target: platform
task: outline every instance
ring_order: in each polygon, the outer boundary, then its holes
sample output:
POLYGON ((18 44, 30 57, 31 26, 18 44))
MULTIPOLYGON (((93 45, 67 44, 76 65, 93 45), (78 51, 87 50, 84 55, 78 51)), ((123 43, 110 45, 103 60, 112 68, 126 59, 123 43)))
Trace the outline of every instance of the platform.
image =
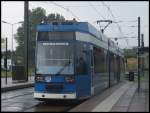
POLYGON ((144 84, 146 84, 145 82, 141 84, 141 88, 139 93, 138 94, 137 87, 137 82, 131 82, 127 81, 125 82, 119 83, 119 84, 114 86, 109 89, 107 89, 103 92, 100 94, 96 95, 93 97, 89 99, 83 103, 72 109, 68 112, 141 112, 141 111, 145 112, 149 111, 149 98, 148 96, 149 94, 147 89, 149 88, 144 86, 149 86, 144 84))
POLYGON ((12 90, 19 89, 23 88, 32 87, 34 83, 34 76, 30 76, 32 77, 29 77, 27 82, 13 82, 11 77, 8 77, 7 80, 7 85, 5 82, 5 78, 1 78, 1 92, 11 91, 12 90))

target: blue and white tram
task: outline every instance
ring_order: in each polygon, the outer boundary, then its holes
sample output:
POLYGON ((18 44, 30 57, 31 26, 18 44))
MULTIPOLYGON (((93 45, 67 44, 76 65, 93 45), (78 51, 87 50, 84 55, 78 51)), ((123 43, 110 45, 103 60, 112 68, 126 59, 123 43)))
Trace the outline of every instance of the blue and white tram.
POLYGON ((78 100, 88 98, 120 81, 124 72, 124 62, 123 51, 117 47, 117 46, 114 42, 110 40, 99 31, 87 22, 61 22, 59 23, 57 22, 46 24, 41 24, 37 26, 36 52, 36 71, 34 89, 34 98, 39 99, 45 100, 50 99, 57 99, 78 100))

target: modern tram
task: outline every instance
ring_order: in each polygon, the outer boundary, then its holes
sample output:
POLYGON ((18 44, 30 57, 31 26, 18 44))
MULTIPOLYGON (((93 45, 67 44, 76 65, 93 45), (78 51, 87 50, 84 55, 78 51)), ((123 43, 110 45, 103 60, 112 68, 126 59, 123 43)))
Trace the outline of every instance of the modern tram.
POLYGON ((87 22, 54 22, 50 23, 42 24, 37 25, 36 47, 35 56, 36 67, 35 72, 34 97, 35 99, 44 100, 51 100, 55 99, 60 100, 79 100, 86 99, 96 94, 101 92, 105 89, 108 88, 122 80, 123 78, 125 67, 125 62, 123 52, 115 43, 108 38, 100 31, 87 22))

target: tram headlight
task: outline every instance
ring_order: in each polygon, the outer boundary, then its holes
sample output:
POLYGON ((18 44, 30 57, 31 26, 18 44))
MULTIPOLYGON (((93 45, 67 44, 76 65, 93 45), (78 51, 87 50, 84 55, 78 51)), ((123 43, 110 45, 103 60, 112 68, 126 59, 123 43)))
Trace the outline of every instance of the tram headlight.
POLYGON ((74 77, 72 76, 66 76, 65 79, 66 82, 69 83, 74 83, 75 81, 74 77))
POLYGON ((35 79, 35 81, 40 82, 44 82, 45 81, 44 76, 36 76, 35 79))

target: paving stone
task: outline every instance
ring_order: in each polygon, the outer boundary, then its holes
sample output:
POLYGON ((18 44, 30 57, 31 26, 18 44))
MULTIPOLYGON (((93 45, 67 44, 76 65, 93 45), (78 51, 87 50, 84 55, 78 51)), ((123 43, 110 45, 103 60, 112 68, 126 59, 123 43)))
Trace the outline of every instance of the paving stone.
POLYGON ((141 106, 142 105, 131 105, 129 109, 128 108, 128 112, 145 112, 145 105, 141 106))
POLYGON ((12 112, 18 111, 22 111, 23 109, 19 107, 2 107, 2 110, 0 111, 6 111, 4 112, 12 111, 10 112, 14 111, 12 112))
POLYGON ((131 99, 131 98, 126 99, 125 97, 124 99, 120 99, 115 105, 116 106, 122 106, 126 107, 127 106, 128 107, 130 103, 131 99))
POLYGON ((126 112, 128 109, 128 107, 122 106, 116 106, 112 108, 111 111, 112 112, 126 112))

